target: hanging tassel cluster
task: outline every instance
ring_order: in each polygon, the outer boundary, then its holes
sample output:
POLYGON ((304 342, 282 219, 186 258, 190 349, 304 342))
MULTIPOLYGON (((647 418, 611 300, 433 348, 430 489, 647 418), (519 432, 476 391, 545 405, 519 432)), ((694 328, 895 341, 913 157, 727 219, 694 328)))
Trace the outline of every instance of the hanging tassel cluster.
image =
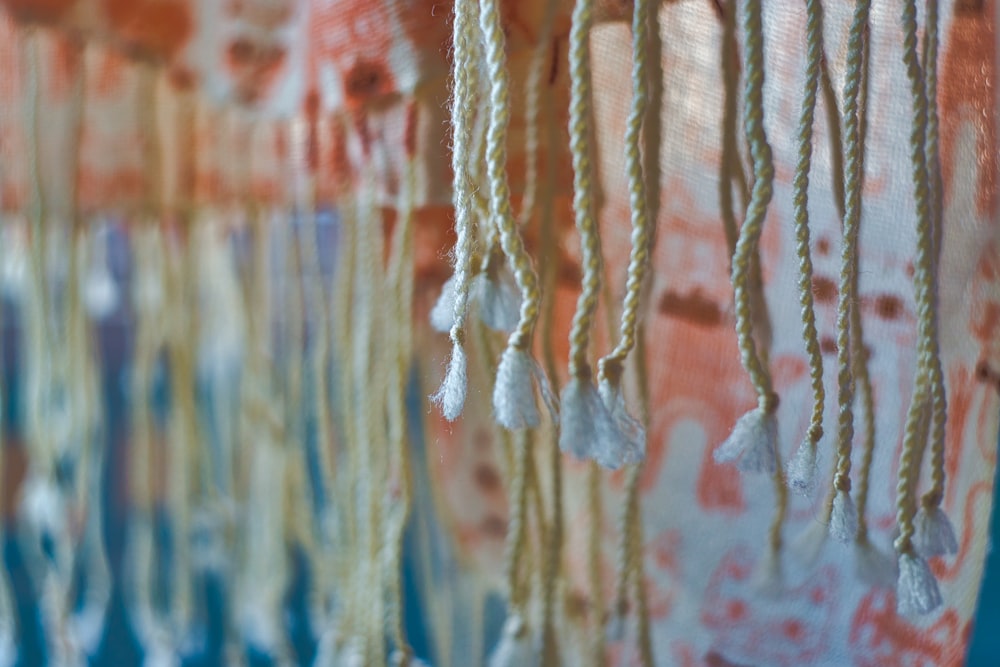
MULTIPOLYGON (((844 171, 835 175, 834 192, 844 194, 837 204, 843 222, 836 327, 837 413, 832 482, 823 517, 796 541, 796 550, 807 564, 818 559, 827 533, 840 543, 853 544, 857 577, 870 586, 895 586, 900 614, 911 615, 931 613, 942 603, 938 587, 925 559, 957 553, 954 531, 940 504, 943 498, 946 401, 938 338, 936 293, 941 214, 936 92, 938 2, 928 2, 920 58, 915 3, 903 3, 903 55, 912 96, 911 157, 916 209, 917 252, 914 273, 917 314, 917 369, 911 405, 907 415, 897 497, 896 565, 870 541, 866 514, 876 442, 874 404, 860 310, 859 276, 867 96, 870 1, 857 0, 850 28, 843 93, 843 146, 838 132, 831 131, 832 146, 844 171), (857 485, 851 484, 857 401, 863 409, 862 453, 857 485), (925 449, 931 450, 931 487, 917 504, 916 489, 925 449)), ((758 406, 739 419, 729 437, 714 451, 717 463, 733 462, 743 472, 775 472, 780 461, 776 412, 778 405, 761 342, 769 338, 757 322, 767 320, 766 313, 754 313, 754 307, 765 303, 753 276, 761 230, 772 194, 773 164, 763 122, 763 37, 760 1, 746 0, 743 4, 744 127, 753 169, 753 181, 744 221, 732 245, 736 327, 742 360, 758 397, 758 406)), ((808 496, 817 488, 826 396, 814 301, 808 197, 815 109, 820 88, 829 86, 823 43, 823 9, 820 1, 807 1, 805 87, 797 137, 798 157, 792 188, 802 327, 813 399, 809 424, 804 439, 784 467, 784 483, 778 487, 776 517, 783 516, 786 504, 784 486, 808 496)), ((780 542, 780 520, 776 519, 763 569, 773 569, 780 542)), ((836 98, 825 94, 824 103, 836 110, 836 98)))

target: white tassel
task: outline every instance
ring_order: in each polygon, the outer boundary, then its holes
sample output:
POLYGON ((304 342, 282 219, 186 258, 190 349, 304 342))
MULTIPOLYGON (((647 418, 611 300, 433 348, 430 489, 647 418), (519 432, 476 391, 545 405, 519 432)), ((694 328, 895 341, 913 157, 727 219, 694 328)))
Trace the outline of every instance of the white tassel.
POLYGON ((792 460, 788 463, 786 471, 789 488, 802 496, 811 497, 816 487, 817 474, 818 468, 817 464, 816 447, 807 437, 801 444, 792 460))
POLYGON ((615 455, 619 466, 637 464, 645 460, 646 446, 646 431, 641 422, 630 415, 626 408, 622 391, 618 388, 612 387, 611 383, 605 380, 600 383, 599 392, 605 406, 609 412, 618 435, 618 443, 621 449, 615 455))
POLYGON ((854 569, 856 577, 867 586, 894 589, 897 578, 896 562, 894 558, 866 540, 854 542, 854 569))
POLYGON ((835 494, 830 523, 830 535, 839 542, 846 544, 851 542, 855 538, 858 528, 858 514, 854 501, 848 492, 839 489, 835 494))
POLYGON ((488 327, 499 332, 512 332, 517 326, 520 319, 521 296, 516 284, 507 272, 493 272, 487 271, 479 275, 475 280, 472 291, 472 298, 478 302, 480 319, 488 327))
POLYGON ((455 343, 452 348, 452 352, 445 378, 438 392, 431 397, 434 402, 440 404, 444 417, 449 421, 454 421, 460 416, 463 410, 467 392, 467 359, 463 346, 455 343))
POLYGON ((506 621, 500 638, 489 659, 489 667, 534 667, 537 663, 536 654, 528 630, 520 616, 512 615, 506 621))
POLYGON ((925 559, 915 554, 904 553, 899 556, 899 574, 897 586, 897 610, 900 615, 910 617, 927 614, 938 608, 942 603, 942 597, 936 580, 925 559))
POLYGON ((762 596, 768 598, 778 598, 785 592, 785 586, 780 553, 769 547, 757 564, 756 571, 751 575, 750 587, 762 596))
POLYGON ((454 314, 456 297, 455 280, 453 275, 444 284, 440 295, 430 313, 430 322, 433 329, 439 332, 445 333, 449 333, 454 323, 454 314))
POLYGON ((592 459, 606 467, 617 469, 615 451, 621 447, 619 443, 621 436, 618 434, 610 415, 593 384, 586 378, 572 377, 563 391, 561 398, 561 426, 559 438, 560 449, 581 460, 592 459))
POLYGON ((735 425, 729 437, 714 451, 714 459, 718 463, 736 462, 739 469, 744 472, 773 473, 776 466, 777 424, 773 414, 768 414, 759 407, 742 416, 735 425))
POLYGON ((800 563, 807 567, 813 567, 820 559, 829 534, 828 526, 818 521, 811 521, 803 531, 796 537, 791 546, 792 551, 800 563))
POLYGON ((948 517, 940 507, 934 507, 928 511, 927 507, 923 506, 917 513, 915 522, 916 526, 915 545, 918 553, 925 558, 949 555, 955 555, 958 551, 958 545, 953 527, 948 517))
POLYGON ((509 345, 505 350, 499 364, 493 396, 493 407, 496 420, 503 427, 511 430, 537 427, 540 423, 540 417, 535 398, 532 380, 534 373, 533 364, 527 353, 509 345))

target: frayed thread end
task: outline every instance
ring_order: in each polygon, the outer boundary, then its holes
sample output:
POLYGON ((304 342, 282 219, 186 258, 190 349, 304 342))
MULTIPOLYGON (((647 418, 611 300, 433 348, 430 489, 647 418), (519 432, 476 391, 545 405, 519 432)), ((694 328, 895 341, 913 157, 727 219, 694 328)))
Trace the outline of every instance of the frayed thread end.
POLYGON ((621 449, 620 436, 596 388, 587 377, 572 377, 565 387, 561 396, 561 425, 559 439, 560 449, 581 460, 592 459, 606 467, 617 468, 621 464, 615 453, 621 449))
POLYGON ((444 283, 441 293, 430 313, 430 322, 433 329, 439 332, 446 333, 450 331, 454 323, 454 313, 456 297, 455 280, 454 275, 444 283))
POLYGON ((455 343, 452 348, 452 352, 445 378, 437 393, 430 398, 441 407, 442 413, 448 421, 454 421, 462 414, 464 407, 467 391, 467 358, 462 345, 455 343))
POLYGON ((786 471, 789 488, 802 496, 809 497, 813 494, 817 485, 817 474, 818 470, 816 445, 807 437, 801 444, 792 460, 788 463, 786 471))
POLYGON ((509 345, 503 353, 497 372, 493 395, 493 405, 495 417, 498 423, 505 428, 511 430, 537 427, 540 423, 540 416, 536 401, 532 380, 534 373, 534 365, 527 353, 509 345))
POLYGON ((958 550, 958 545, 954 529, 950 520, 944 511, 940 507, 923 505, 915 517, 915 546, 919 554, 925 558, 957 554, 958 550))
POLYGON ((929 614, 942 605, 942 598, 937 581, 924 558, 916 554, 904 553, 899 555, 899 573, 897 585, 897 611, 901 616, 912 617, 929 614))
POLYGON ((645 459, 646 451, 646 430, 641 422, 628 413, 625 404, 623 393, 618 387, 614 387, 608 380, 603 380, 599 387, 599 393, 605 406, 609 412, 613 423, 619 436, 618 441, 620 449, 615 455, 617 466, 639 464, 645 459))
POLYGON ((837 541, 844 544, 850 543, 856 536, 858 529, 858 513, 853 499, 848 491, 837 490, 834 500, 830 522, 830 534, 837 541))
POLYGON ((775 417, 759 407, 743 415, 736 423, 730 435, 714 452, 714 458, 717 463, 736 462, 737 468, 743 472, 764 473, 773 473, 777 464, 776 448, 777 442, 777 425, 775 417))

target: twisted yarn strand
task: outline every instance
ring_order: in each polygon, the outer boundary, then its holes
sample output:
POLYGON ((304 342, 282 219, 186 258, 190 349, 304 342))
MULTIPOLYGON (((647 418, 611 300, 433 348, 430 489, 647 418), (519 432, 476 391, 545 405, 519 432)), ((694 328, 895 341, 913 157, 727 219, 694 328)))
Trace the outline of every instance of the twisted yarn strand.
POLYGON ((859 129, 858 101, 863 67, 863 51, 870 11, 870 0, 857 0, 849 34, 844 95, 845 205, 837 319, 838 409, 837 460, 834 478, 834 488, 847 494, 851 489, 850 475, 852 442, 854 431, 853 401, 854 397, 854 378, 851 349, 851 311, 855 306, 855 275, 858 259, 858 243, 861 213, 862 148, 859 129))
POLYGON ((803 335, 807 351, 811 384, 813 392, 813 407, 808 434, 809 445, 814 449, 822 436, 825 395, 823 380, 823 364, 817 329, 812 286, 813 266, 810 250, 810 240, 808 198, 809 174, 811 167, 813 127, 821 63, 823 56, 823 12, 820 0, 806 0, 807 17, 807 59, 805 87, 799 124, 798 143, 799 156, 793 183, 793 198, 795 213, 796 250, 799 261, 799 290, 803 335))
POLYGON ((452 107, 452 145, 453 199, 456 239, 454 250, 454 291, 453 320, 449 335, 453 345, 452 357, 445 382, 441 389, 433 398, 445 408, 446 418, 456 418, 464 404, 465 386, 448 386, 465 383, 465 373, 459 373, 457 378, 452 376, 451 367, 456 364, 462 365, 465 321, 474 267, 474 235, 472 189, 467 168, 471 161, 473 116, 475 107, 477 77, 474 66, 473 56, 476 37, 473 24, 476 5, 474 0, 457 0, 455 4, 452 107), (447 398, 451 391, 457 392, 459 398, 453 402, 447 398))
POLYGON ((924 504, 933 507, 939 506, 943 498, 946 473, 944 464, 947 409, 947 400, 942 365, 940 357, 936 279, 942 242, 943 224, 943 189, 940 165, 939 142, 939 121, 937 107, 937 70, 939 39, 939 0, 927 0, 925 16, 924 43, 924 71, 926 86, 927 117, 926 144, 927 177, 930 190, 929 195, 930 200, 932 257, 929 279, 930 318, 929 330, 931 353, 931 393, 932 417, 930 434, 931 454, 931 489, 923 496, 924 504))
POLYGON ((636 0, 633 9, 633 64, 632 73, 633 97, 625 134, 625 159, 628 184, 632 226, 630 259, 627 270, 626 289, 622 310, 619 342, 611 353, 601 360, 599 367, 603 380, 606 375, 616 387, 619 383, 622 364, 634 347, 641 294, 648 274, 652 234, 649 216, 647 186, 643 171, 643 157, 641 147, 643 122, 646 116, 649 99, 648 65, 649 51, 648 44, 650 0, 636 0))
POLYGON ((932 290, 933 252, 933 232, 925 148, 928 120, 928 106, 922 69, 917 53, 917 29, 915 0, 904 0, 902 18, 904 36, 903 49, 903 61, 906 66, 912 100, 913 123, 910 139, 913 184, 917 218, 917 242, 914 281, 918 328, 918 349, 915 388, 907 416, 897 489, 896 505, 899 534, 895 542, 896 551, 901 554, 912 554, 913 521, 915 513, 914 493, 919 477, 919 469, 911 463, 917 452, 924 444, 917 427, 927 406, 926 402, 933 394, 936 327, 932 290))
MULTIPOLYGON (((858 526, 855 541, 860 544, 867 543, 868 529, 866 516, 870 484, 871 471, 874 460, 875 442, 875 422, 873 389, 868 366, 868 354, 864 341, 860 309, 852 309, 851 324, 852 361, 854 368, 856 387, 864 414, 863 427, 863 447, 858 478, 858 484, 855 496, 858 519, 858 526)), ((858 127, 861 149, 860 188, 864 183, 864 163, 867 132, 867 106, 870 69, 870 39, 864 38, 862 46, 861 82, 859 87, 858 110, 858 127)), ((856 269, 853 277, 855 292, 858 293, 859 273, 856 269)))
POLYGON ((575 223, 581 238, 583 274, 581 293, 578 298, 570 333, 570 374, 575 377, 588 377, 591 371, 587 358, 592 326, 600 292, 602 268, 600 239, 595 211, 591 137, 593 110, 589 39, 593 20, 593 0, 577 0, 573 10, 569 52, 571 87, 569 114, 570 147, 574 172, 574 201, 575 223))
POLYGON ((745 16, 744 20, 745 48, 744 128, 753 161, 754 183, 744 223, 740 232, 732 262, 732 280, 734 292, 737 337, 742 362, 758 395, 759 407, 769 414, 777 407, 777 398, 774 394, 770 374, 763 362, 753 335, 753 319, 751 308, 753 281, 751 277, 753 258, 756 254, 768 207, 773 194, 774 169, 771 150, 763 123, 764 50, 761 0, 744 0, 745 16))
POLYGON ((510 118, 509 77, 506 65, 505 39, 500 20, 498 0, 481 0, 480 22, 490 87, 490 114, 486 140, 486 162, 489 187, 490 214, 499 231, 501 245, 509 263, 522 297, 519 324, 508 340, 509 347, 528 352, 535 323, 538 317, 541 297, 537 277, 513 216, 506 172, 507 155, 506 151, 507 133, 510 118))

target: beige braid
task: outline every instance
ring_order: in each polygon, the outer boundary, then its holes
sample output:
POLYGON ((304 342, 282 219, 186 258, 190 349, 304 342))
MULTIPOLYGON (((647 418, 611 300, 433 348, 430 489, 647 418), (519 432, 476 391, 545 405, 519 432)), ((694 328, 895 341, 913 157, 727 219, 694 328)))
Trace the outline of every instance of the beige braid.
POLYGON ((519 576, 526 540, 527 486, 526 479, 533 438, 529 429, 519 431, 514 436, 514 465, 509 494, 511 502, 511 512, 505 546, 505 579, 507 584, 509 615, 525 613, 525 601, 520 594, 522 589, 519 583, 519 576))
MULTIPOLYGON (((455 258, 455 299, 450 337, 454 346, 453 355, 460 354, 465 335, 465 320, 474 265, 475 229, 471 199, 474 191, 467 170, 473 156, 471 152, 471 137, 478 79, 474 60, 476 37, 474 26, 476 15, 476 4, 474 0, 459 0, 455 3, 452 114, 452 149, 453 193, 456 239, 454 254, 455 258)), ((443 389, 434 399, 444 402, 445 397, 443 389)), ((448 419, 456 418, 458 414, 448 413, 448 419)))
POLYGON ((758 395, 759 408, 769 415, 776 409, 778 400, 773 390, 770 374, 763 362, 753 335, 753 315, 751 311, 751 266, 756 255, 769 203, 773 193, 774 170, 771 151, 763 123, 764 54, 761 0, 745 0, 745 57, 746 67, 744 127, 753 159, 754 181, 751 198, 736 246, 732 264, 732 280, 734 289, 737 336, 743 364, 758 395))
POLYGON ((642 139, 641 135, 649 100, 649 77, 647 65, 649 58, 650 7, 656 4, 648 0, 636 0, 633 9, 632 31, 633 61, 632 75, 633 97, 625 134, 625 160, 629 191, 632 229, 632 245, 627 273, 626 288, 621 317, 619 342, 610 354, 601 359, 598 365, 601 380, 608 380, 614 388, 619 388, 625 360, 634 347, 639 316, 638 312, 643 289, 646 285, 649 268, 651 244, 655 220, 649 218, 647 186, 643 171, 642 139))
POLYGON ((870 9, 870 0, 857 0, 849 35, 844 94, 845 184, 845 209, 840 284, 840 296, 837 315, 838 379, 838 425, 837 458, 833 486, 838 491, 849 493, 851 489, 850 475, 852 443, 854 431, 853 402, 855 381, 851 359, 851 310, 857 307, 855 300, 855 275, 858 259, 858 242, 861 214, 862 147, 859 130, 858 103, 863 64, 863 51, 870 9))
POLYGON ((799 261, 799 278, 798 283, 804 339, 809 362, 809 369, 813 395, 813 407, 807 436, 809 445, 814 451, 823 433, 823 421, 825 397, 822 355, 818 337, 813 295, 813 264, 811 260, 808 200, 809 173, 811 168, 813 128, 821 61, 823 57, 823 9, 820 0, 806 0, 807 18, 807 59, 805 85, 798 135, 798 160, 793 184, 794 192, 793 197, 795 212, 796 250, 799 261))
POLYGON ((525 352, 530 350, 533 331, 538 316, 541 297, 537 277, 513 216, 506 171, 507 155, 507 131, 510 117, 509 78, 506 65, 505 38, 501 24, 498 0, 481 0, 480 22, 490 86, 490 120, 486 138, 486 163, 489 186, 490 213, 499 231, 501 245, 510 265, 522 297, 519 324, 508 340, 508 347, 525 352))
POLYGON ((556 0, 543 0, 545 4, 544 12, 536 43, 534 44, 525 84, 525 174, 524 178, 525 188, 517 223, 524 227, 530 219, 536 204, 538 189, 538 158, 540 147, 539 133, 540 97, 543 89, 547 84, 543 76, 550 62, 551 42, 556 4, 556 0))
POLYGON ((579 296, 570 331, 570 376, 589 379, 591 371, 587 358, 593 321, 600 292, 602 268, 600 237, 595 213, 593 169, 592 163, 593 109, 589 39, 593 18, 593 0, 576 0, 572 17, 569 52, 571 85, 571 98, 569 110, 570 147, 574 172, 574 200, 575 220, 581 239, 583 273, 582 290, 579 296))
POLYGON ((737 56, 736 19, 736 0, 728 0, 724 6, 723 29, 720 58, 723 77, 724 101, 722 123, 722 152, 719 168, 718 179, 720 210, 730 261, 734 253, 739 234, 733 197, 734 165, 738 166, 740 162, 737 134, 739 71, 737 56))
POLYGON ((397 503, 397 515, 388 537, 390 555, 387 578, 390 595, 391 636, 405 666, 412 652, 404 630, 404 603, 402 589, 402 562, 404 534, 412 503, 412 467, 407 422, 406 393, 412 346, 411 324, 412 318, 414 243, 413 238, 413 224, 416 168, 412 155, 407 163, 398 219, 392 242, 388 283, 391 293, 392 316, 391 321, 395 323, 393 340, 394 346, 393 366, 390 370, 390 387, 387 395, 389 442, 398 464, 399 496, 397 503))
POLYGON ((946 472, 944 459, 946 441, 947 399, 939 345, 936 275, 942 244, 943 222, 943 188, 940 166, 939 143, 939 122, 937 108, 937 81, 939 5, 938 0, 927 0, 926 5, 924 35, 924 72, 926 84, 927 122, 926 138, 927 174, 930 189, 929 196, 932 254, 929 280, 933 282, 929 288, 930 307, 931 385, 931 400, 933 411, 930 434, 931 456, 931 487, 921 500, 927 508, 936 508, 943 501, 946 472))
MULTIPOLYGON (((862 457, 859 468, 857 489, 855 495, 858 518, 858 529, 855 541, 860 544, 867 542, 868 536, 867 511, 871 472, 874 461, 876 430, 874 395, 868 366, 869 356, 864 340, 860 309, 854 308, 851 314, 851 335, 853 371, 864 417, 863 420, 862 457)), ((867 37, 868 26, 865 26, 866 36, 863 41, 862 52, 861 79, 858 102, 858 129, 861 148, 860 187, 864 184, 864 163, 867 132, 868 91, 870 71, 870 41, 867 37)), ((856 293, 858 293, 859 273, 856 266, 853 279, 856 293)), ((836 193, 839 179, 834 179, 836 193)), ((843 191, 842 183, 839 191, 843 191)))
MULTIPOLYGON (((558 395, 559 391, 558 363, 556 358, 553 333, 555 320, 556 282, 560 264, 556 238, 554 200, 555 178, 554 156, 557 139, 555 117, 550 89, 545 89, 543 102, 546 158, 539 204, 542 254, 550 260, 541 265, 543 294, 547 295, 542 316, 542 351, 546 372, 552 384, 552 391, 558 395)), ((547 443, 548 451, 552 505, 542 575, 542 643, 540 654, 545 660, 557 651, 555 628, 555 596, 560 570, 563 535, 562 480, 562 460, 557 429, 553 428, 547 443)))
POLYGON ((895 541, 895 549, 900 555, 913 553, 913 544, 915 505, 913 499, 920 472, 912 465, 915 454, 925 444, 917 438, 922 414, 926 409, 926 402, 934 393, 937 326, 933 290, 934 249, 933 225, 925 148, 928 120, 928 104, 922 69, 917 52, 917 29, 915 0, 904 0, 902 18, 904 36, 903 61, 906 66, 912 98, 913 124, 910 140, 914 194, 917 216, 917 241, 914 282, 918 327, 918 352, 916 385, 907 415, 897 489, 896 507, 899 535, 895 541))

